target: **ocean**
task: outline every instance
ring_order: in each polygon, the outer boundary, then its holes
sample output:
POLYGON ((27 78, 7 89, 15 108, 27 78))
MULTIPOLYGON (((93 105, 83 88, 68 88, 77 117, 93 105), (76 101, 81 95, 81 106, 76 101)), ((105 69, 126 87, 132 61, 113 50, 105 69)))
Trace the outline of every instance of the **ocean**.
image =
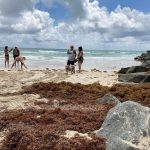
MULTIPOLYGON (((84 50, 84 58, 83 69, 87 69, 88 70, 96 68, 97 69, 103 71, 107 71, 118 70, 123 67, 126 67, 139 64, 139 62, 134 61, 134 57, 135 57, 141 54, 144 51, 126 50, 84 50)), ((34 48, 29 49, 21 48, 20 49, 21 56, 25 56, 27 58, 26 62, 25 62, 29 69, 40 69, 51 68, 49 69, 65 68, 65 67, 67 60, 67 50, 65 49, 44 49, 40 48, 32 49, 34 48)), ((0 68, 4 68, 4 57, 3 48, 1 48, 0 55, 0 68)), ((10 52, 10 64, 12 64, 13 60, 12 52, 10 52)))

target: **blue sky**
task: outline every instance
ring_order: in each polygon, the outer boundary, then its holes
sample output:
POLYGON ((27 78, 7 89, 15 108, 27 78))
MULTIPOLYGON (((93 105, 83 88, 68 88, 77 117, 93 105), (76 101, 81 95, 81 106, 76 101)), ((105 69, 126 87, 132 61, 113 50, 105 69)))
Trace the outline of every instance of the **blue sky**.
POLYGON ((17 45, 21 47, 31 47, 60 48, 65 48, 72 43, 76 45, 81 45, 88 49, 150 49, 150 0, 0 0, 0 45, 17 45))
MULTIPOLYGON (((106 7, 109 12, 114 11, 117 7, 119 4, 122 8, 125 7, 129 7, 129 8, 138 10, 145 13, 149 13, 150 11, 150 0, 97 0, 99 1, 99 5, 100 7, 102 6, 106 7)), ((69 8, 66 8, 68 7, 64 5, 57 2, 57 1, 53 3, 53 5, 51 7, 47 6, 45 6, 40 0, 39 3, 37 3, 35 7, 40 10, 50 12, 48 13, 52 16, 51 17, 55 18, 56 22, 57 23, 61 21, 66 21, 70 19, 71 18, 71 14, 70 13, 69 8)))
POLYGON ((99 0, 100 4, 100 5, 105 6, 107 7, 109 11, 113 11, 117 6, 117 5, 121 5, 123 7, 130 7, 131 9, 135 9, 139 10, 143 12, 150 12, 150 0, 99 0))
POLYGON ((66 20, 70 19, 71 16, 70 15, 69 9, 64 5, 57 2, 54 2, 52 6, 48 6, 44 5, 40 0, 39 3, 36 4, 35 8, 39 9, 40 10, 49 12, 50 16, 56 20, 56 24, 57 23, 61 21, 65 21, 63 20, 68 21, 66 20))

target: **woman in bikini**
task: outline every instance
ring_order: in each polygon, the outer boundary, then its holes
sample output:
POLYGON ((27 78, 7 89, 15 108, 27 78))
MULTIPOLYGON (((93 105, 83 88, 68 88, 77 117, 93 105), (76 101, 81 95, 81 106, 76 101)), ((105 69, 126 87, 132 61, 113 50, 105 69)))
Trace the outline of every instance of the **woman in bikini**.
POLYGON ((81 67, 84 59, 83 56, 83 48, 81 46, 77 49, 79 50, 77 60, 78 58, 78 62, 79 74, 81 71, 81 67))
POLYGON ((9 69, 9 52, 13 50, 12 49, 10 50, 9 51, 8 46, 5 46, 4 52, 5 56, 5 68, 8 66, 9 69))

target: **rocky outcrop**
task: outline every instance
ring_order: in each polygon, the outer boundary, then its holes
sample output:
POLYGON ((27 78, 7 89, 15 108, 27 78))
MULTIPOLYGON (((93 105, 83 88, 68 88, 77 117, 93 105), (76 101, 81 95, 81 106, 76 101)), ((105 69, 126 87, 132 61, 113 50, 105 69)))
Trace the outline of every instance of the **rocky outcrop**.
POLYGON ((117 72, 120 74, 126 74, 128 70, 130 67, 126 67, 128 68, 122 68, 117 72))
POLYGON ((149 60, 142 62, 141 66, 148 67, 150 67, 150 60, 149 60))
POLYGON ((131 66, 133 67, 121 68, 122 69, 118 71, 119 74, 123 74, 134 73, 142 72, 146 72, 150 70, 148 67, 140 66, 131 66))
POLYGON ((146 72, 150 69, 149 68, 142 66, 133 66, 129 68, 126 73, 133 73, 142 72, 146 72))
POLYGON ((118 74, 118 80, 122 82, 132 82, 136 83, 143 82, 150 82, 150 51, 145 52, 147 53, 142 53, 141 56, 136 57, 135 59, 136 61, 140 61, 141 63, 141 65, 137 66, 133 66, 125 68, 121 68, 120 72, 119 70, 118 72, 119 76, 118 74), (146 72, 146 76, 145 74, 146 72))
POLYGON ((98 98, 96 101, 97 104, 117 104, 121 102, 114 96, 110 93, 109 93, 105 95, 101 98, 98 98))
POLYGON ((139 56, 135 57, 134 60, 143 62, 149 60, 150 60, 150 50, 146 51, 148 52, 143 53, 139 56))
POLYGON ((103 137, 107 139, 106 146, 106 150, 148 150, 150 147, 150 108, 146 107, 143 106, 137 103, 129 101, 122 103, 119 104, 115 107, 110 110, 102 126, 97 132, 97 136, 103 137))
POLYGON ((119 74, 118 77, 118 81, 123 82, 128 82, 141 83, 150 82, 150 74, 140 73, 133 73, 129 74, 119 74))

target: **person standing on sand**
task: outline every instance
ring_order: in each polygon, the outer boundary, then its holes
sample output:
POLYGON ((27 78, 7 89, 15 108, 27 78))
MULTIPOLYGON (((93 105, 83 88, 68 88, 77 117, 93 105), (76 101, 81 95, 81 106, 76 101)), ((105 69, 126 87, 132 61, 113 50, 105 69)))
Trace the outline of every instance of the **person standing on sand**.
MULTIPOLYGON (((20 52, 18 48, 16 46, 13 51, 13 55, 14 59, 14 61, 16 57, 20 56, 20 52)), ((17 66, 19 67, 19 62, 17 62, 17 66)), ((15 69, 16 67, 16 62, 15 64, 15 69)))
POLYGON ((68 73, 68 69, 70 66, 71 64, 71 73, 75 73, 75 67, 74 67, 76 55, 76 50, 75 50, 73 45, 71 45, 69 50, 67 51, 68 57, 67 65, 66 70, 67 74, 68 73))
POLYGON ((84 58, 83 57, 83 49, 81 45, 78 49, 79 53, 78 51, 78 55, 77 58, 78 62, 79 74, 81 71, 81 66, 83 62, 84 58))
POLYGON ((23 69, 23 65, 27 70, 27 67, 24 62, 26 59, 27 58, 19 56, 17 57, 16 57, 12 65, 11 70, 15 65, 17 61, 18 63, 21 62, 21 69, 23 69))
POLYGON ((8 66, 9 69, 9 52, 13 51, 11 50, 13 49, 9 50, 8 47, 9 46, 5 46, 4 52, 5 56, 5 68, 8 66))

